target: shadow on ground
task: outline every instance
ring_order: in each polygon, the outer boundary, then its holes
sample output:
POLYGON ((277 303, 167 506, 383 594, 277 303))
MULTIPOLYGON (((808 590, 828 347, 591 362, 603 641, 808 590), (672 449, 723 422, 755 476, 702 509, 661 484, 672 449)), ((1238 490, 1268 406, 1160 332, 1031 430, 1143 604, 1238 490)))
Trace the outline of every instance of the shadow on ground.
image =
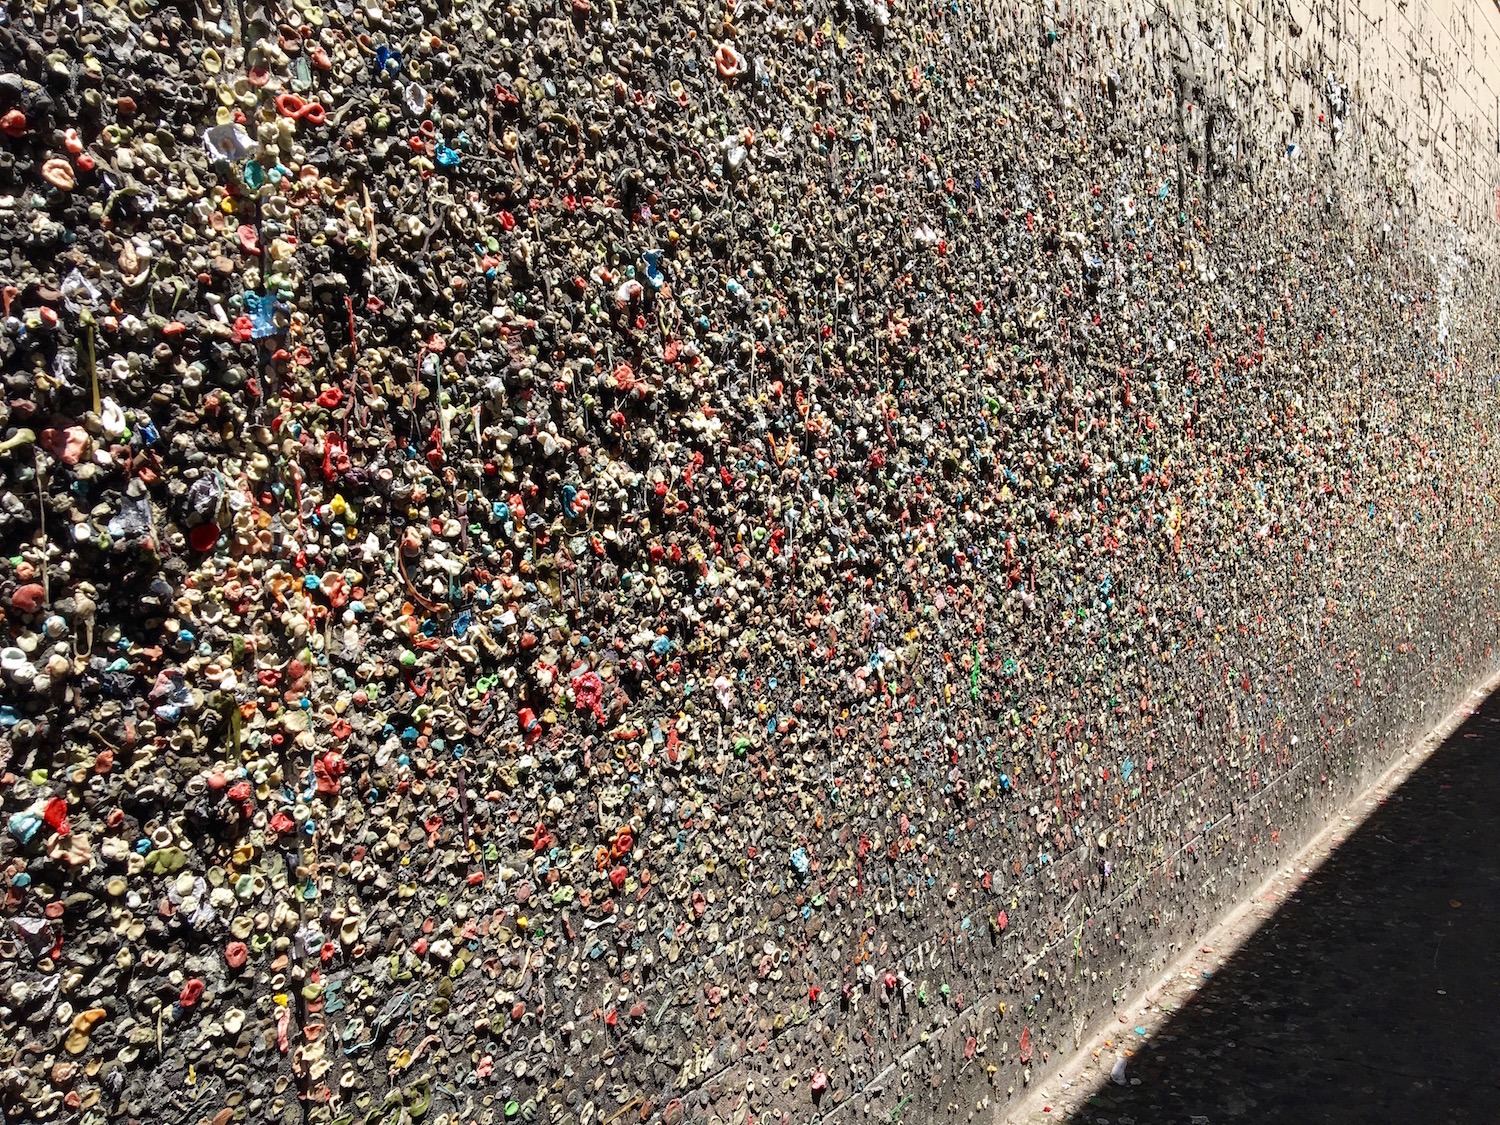
POLYGON ((1500 698, 1499 693, 1485 702, 1400 788, 1385 801, 1171 1019, 1151 1042, 1138 1045, 1127 1069, 1140 1086, 1103 1085, 1075 1119, 1113 1125, 1172 1123, 1471 1122, 1500 1123, 1500 698))

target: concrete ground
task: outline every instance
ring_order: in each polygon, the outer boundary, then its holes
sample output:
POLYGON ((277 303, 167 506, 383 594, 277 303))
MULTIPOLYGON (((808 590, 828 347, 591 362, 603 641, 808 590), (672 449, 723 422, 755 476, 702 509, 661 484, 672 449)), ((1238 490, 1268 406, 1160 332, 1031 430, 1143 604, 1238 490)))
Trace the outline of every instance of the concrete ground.
POLYGON ((1500 693, 1469 713, 1429 754, 1417 748, 1143 997, 1055 1075, 999 1118, 1005 1122, 1083 1121, 1101 1125, 1214 1125, 1221 1123, 1500 1123, 1500 738, 1500 693), (1110 1080, 1118 1058, 1125 1058, 1124 1086, 1110 1080))

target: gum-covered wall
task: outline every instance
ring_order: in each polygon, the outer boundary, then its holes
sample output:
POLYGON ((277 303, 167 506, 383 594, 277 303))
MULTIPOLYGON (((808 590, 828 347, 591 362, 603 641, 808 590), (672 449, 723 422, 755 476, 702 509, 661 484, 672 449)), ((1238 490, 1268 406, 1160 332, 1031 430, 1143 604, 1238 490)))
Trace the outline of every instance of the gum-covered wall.
POLYGON ((0 8, 0 282, 5 283, 0 426, 0 796, 0 1106, 15 1121, 713 1123, 984 1119, 1004 1108, 1496 665, 1498 13, 1483 2, 1042 6, 894 0, 262 2, 127 1, 0 8))

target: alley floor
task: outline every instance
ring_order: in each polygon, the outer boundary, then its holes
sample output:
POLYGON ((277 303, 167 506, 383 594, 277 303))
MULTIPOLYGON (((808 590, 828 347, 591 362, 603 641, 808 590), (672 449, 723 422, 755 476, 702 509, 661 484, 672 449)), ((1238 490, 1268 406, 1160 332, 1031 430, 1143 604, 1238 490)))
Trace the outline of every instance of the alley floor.
POLYGON ((1083 1121, 1096 1125, 1218 1125, 1222 1123, 1500 1123, 1500 730, 1500 693, 1479 702, 1429 755, 1414 750, 1415 767, 1388 775, 1173 971, 1081 1054, 1000 1119, 1013 1122, 1083 1121))

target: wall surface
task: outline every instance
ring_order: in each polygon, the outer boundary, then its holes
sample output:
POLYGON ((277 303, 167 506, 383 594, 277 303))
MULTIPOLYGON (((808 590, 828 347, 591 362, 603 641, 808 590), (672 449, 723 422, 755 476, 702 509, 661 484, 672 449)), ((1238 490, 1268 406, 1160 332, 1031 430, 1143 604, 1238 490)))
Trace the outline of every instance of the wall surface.
POLYGON ((0 1106, 20 1120, 705 1122, 970 1119, 1000 1111, 1497 663, 1497 233, 1500 229, 1500 13, 1486 3, 1051 5, 774 0, 658 6, 612 1, 7 5, 0 14, 0 281, 5 282, 0 508, 3 697, 0 1106))

